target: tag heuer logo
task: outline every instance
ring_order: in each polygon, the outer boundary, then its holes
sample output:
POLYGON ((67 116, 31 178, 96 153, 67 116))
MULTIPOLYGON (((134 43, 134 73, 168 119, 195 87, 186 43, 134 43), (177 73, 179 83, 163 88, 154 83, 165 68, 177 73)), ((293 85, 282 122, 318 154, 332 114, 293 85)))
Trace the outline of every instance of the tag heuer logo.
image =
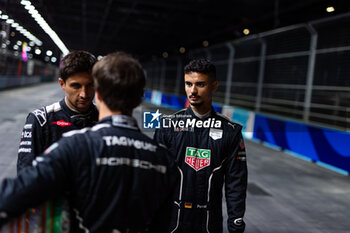
POLYGON ((211 150, 207 149, 199 149, 191 147, 187 147, 186 150, 185 162, 190 166, 197 171, 210 165, 211 150))

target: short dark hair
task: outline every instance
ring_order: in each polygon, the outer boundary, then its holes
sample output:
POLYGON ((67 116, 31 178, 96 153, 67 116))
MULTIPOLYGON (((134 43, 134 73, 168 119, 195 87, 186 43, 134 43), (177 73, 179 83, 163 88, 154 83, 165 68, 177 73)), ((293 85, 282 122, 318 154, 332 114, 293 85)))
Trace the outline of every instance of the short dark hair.
POLYGON ((122 52, 118 52, 109 54, 96 63, 92 70, 92 74, 94 81, 95 88, 99 93, 103 101, 110 110, 120 111, 124 114, 130 113, 133 109, 141 103, 144 89, 146 81, 144 72, 140 63, 130 55, 122 52))
POLYGON ((61 61, 60 67, 59 70, 60 74, 60 78, 61 78, 65 81, 71 76, 78 73, 91 73, 93 65, 96 63, 96 59, 94 55, 86 51, 79 50, 77 51, 73 51, 66 55, 61 61))
POLYGON ((211 79, 212 81, 216 81, 216 69, 215 65, 208 60, 206 59, 196 59, 191 61, 184 67, 184 71, 186 75, 187 74, 194 72, 200 73, 208 75, 211 79))

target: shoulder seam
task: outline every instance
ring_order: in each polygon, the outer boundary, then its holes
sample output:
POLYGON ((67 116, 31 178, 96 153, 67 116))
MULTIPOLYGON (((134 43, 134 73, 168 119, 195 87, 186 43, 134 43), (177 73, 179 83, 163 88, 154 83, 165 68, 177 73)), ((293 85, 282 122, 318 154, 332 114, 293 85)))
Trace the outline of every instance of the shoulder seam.
POLYGON ((52 112, 56 112, 62 110, 62 108, 59 102, 56 102, 50 105, 45 106, 46 112, 48 113, 52 112))
POLYGON ((107 128, 112 126, 109 124, 98 124, 92 127, 88 127, 81 129, 76 130, 72 130, 63 134, 62 136, 65 137, 70 137, 76 134, 82 134, 89 131, 97 131, 103 128, 107 128))
POLYGON ((81 134, 91 130, 91 127, 87 127, 82 129, 76 130, 72 130, 68 132, 62 134, 62 137, 70 137, 76 134, 81 134))
POLYGON ((181 112, 183 112, 187 110, 185 107, 184 109, 182 109, 172 114, 172 115, 179 114, 181 112))
POLYGON ((229 118, 222 114, 217 112, 215 112, 217 116, 218 115, 220 117, 224 118, 226 120, 230 123, 232 124, 236 124, 242 127, 242 125, 229 119, 229 118))

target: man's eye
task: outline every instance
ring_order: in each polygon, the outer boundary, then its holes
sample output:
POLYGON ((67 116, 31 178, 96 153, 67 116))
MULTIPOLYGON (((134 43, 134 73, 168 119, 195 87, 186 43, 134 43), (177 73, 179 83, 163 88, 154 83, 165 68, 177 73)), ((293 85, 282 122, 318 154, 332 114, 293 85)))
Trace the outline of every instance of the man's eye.
POLYGON ((192 86, 192 83, 186 83, 186 86, 190 86, 188 87, 192 86))
POLYGON ((81 87, 78 85, 72 85, 71 87, 75 89, 79 89, 81 87))
POLYGON ((197 86, 200 87, 204 87, 205 84, 203 83, 198 83, 197 86))

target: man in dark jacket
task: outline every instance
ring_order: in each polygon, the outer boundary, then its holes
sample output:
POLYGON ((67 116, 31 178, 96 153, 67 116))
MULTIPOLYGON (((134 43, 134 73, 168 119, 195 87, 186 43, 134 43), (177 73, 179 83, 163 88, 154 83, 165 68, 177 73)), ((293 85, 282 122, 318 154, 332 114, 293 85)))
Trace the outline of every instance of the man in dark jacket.
POLYGON ((145 77, 141 65, 133 58, 125 54, 115 53, 106 56, 95 65, 92 73, 96 90, 96 103, 99 110, 99 122, 93 127, 68 132, 63 135, 62 139, 50 146, 43 155, 36 158, 33 166, 22 170, 16 179, 5 179, 0 186, 0 226, 11 218, 19 214, 29 207, 35 206, 50 198, 68 193, 68 199, 78 222, 72 232, 110 233, 157 232, 164 233, 168 227, 172 193, 179 174, 174 162, 170 156, 167 150, 140 132, 135 119, 131 117, 132 110, 141 103, 145 81, 145 77))
POLYGON ((92 101, 94 97, 93 80, 91 74, 91 70, 97 59, 91 53, 84 51, 73 51, 64 57, 61 62, 59 83, 61 87, 65 92, 65 98, 60 101, 45 107, 35 110, 28 115, 23 129, 18 153, 17 168, 17 172, 28 166, 32 166, 32 161, 48 147, 61 138, 62 134, 71 130, 79 129, 92 126, 98 121, 98 113, 96 108, 92 101))
POLYGON ((156 131, 155 139, 169 148, 174 156, 177 163, 181 170, 182 178, 173 204, 172 221, 168 232, 197 233, 209 232, 216 233, 222 233, 222 188, 224 183, 228 212, 228 229, 230 233, 244 231, 245 225, 243 218, 245 210, 245 205, 247 182, 247 175, 246 156, 243 139, 241 133, 242 128, 239 124, 232 122, 223 116, 215 112, 212 107, 212 96, 218 85, 215 66, 207 60, 194 60, 185 67, 185 89, 190 105, 187 109, 178 112, 170 117, 162 119, 162 129, 156 131))

